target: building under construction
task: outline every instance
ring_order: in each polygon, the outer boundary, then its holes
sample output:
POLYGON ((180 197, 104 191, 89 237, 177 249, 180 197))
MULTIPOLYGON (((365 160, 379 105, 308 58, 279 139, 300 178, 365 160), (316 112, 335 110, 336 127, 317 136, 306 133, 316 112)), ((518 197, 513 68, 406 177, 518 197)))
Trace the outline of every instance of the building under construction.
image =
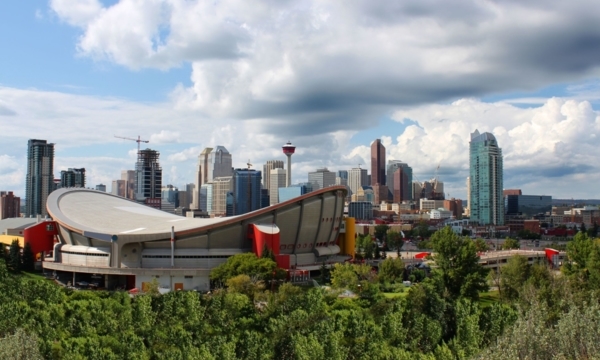
POLYGON ((439 181, 435 178, 429 181, 419 182, 417 181, 413 182, 413 198, 417 203, 420 199, 437 200, 444 200, 445 198, 444 187, 443 182, 439 181))
POLYGON ((160 205, 162 181, 162 169, 159 163, 159 158, 160 154, 159 151, 148 149, 138 151, 138 159, 136 163, 136 181, 135 185, 136 191, 136 199, 138 202, 142 202, 150 206, 160 209, 160 205))

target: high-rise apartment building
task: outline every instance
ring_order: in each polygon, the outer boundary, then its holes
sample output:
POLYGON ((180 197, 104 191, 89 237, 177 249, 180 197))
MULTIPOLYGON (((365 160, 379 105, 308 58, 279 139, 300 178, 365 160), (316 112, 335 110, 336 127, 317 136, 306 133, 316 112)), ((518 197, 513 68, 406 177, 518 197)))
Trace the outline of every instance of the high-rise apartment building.
POLYGON ((54 144, 49 143, 45 140, 32 139, 28 141, 28 158, 26 184, 26 199, 25 216, 47 215, 46 204, 47 198, 54 187, 53 163, 54 159, 54 144))
POLYGON ((76 187, 85 188, 85 168, 70 168, 67 170, 61 170, 61 182, 60 187, 63 188, 76 187))
POLYGON ((12 191, 0 191, 0 219, 13 218, 20 217, 20 197, 15 197, 12 191))
POLYGON ((234 214, 239 215, 260 209, 261 207, 261 171, 257 171, 253 169, 235 169, 233 177, 234 184, 233 188, 234 204, 234 214))
POLYGON ((312 185, 313 190, 318 190, 326 187, 336 185, 336 173, 330 171, 326 168, 320 168, 313 172, 309 172, 308 176, 308 180, 312 185))
MULTIPOLYGON (((271 170, 276 169, 284 169, 284 162, 281 160, 268 160, 263 166, 263 172, 262 185, 263 189, 267 189, 270 195, 270 193, 271 185, 270 187, 271 181, 271 176, 270 178, 271 170)), ((284 181, 283 187, 284 186, 286 186, 284 181)))
POLYGON ((145 203, 154 207, 160 208, 160 204, 162 183, 162 169, 159 163, 159 158, 160 154, 159 151, 148 149, 138 151, 138 160, 136 163, 136 201, 145 203))
POLYGON ((356 193, 362 186, 368 185, 368 175, 366 169, 358 168, 352 168, 348 173, 348 186, 352 194, 356 193))
MULTIPOLYGON (((279 188, 283 188, 286 187, 287 177, 287 171, 282 168, 275 168, 270 171, 269 175, 270 180, 269 182, 270 186, 269 195, 269 205, 274 205, 280 203, 279 196, 279 188)), ((264 177, 267 177, 266 173, 264 177)))
POLYGON ((503 177, 503 158, 501 148, 499 148, 497 141, 493 134, 487 132, 480 134, 477 130, 471 134, 470 149, 470 203, 471 219, 477 221, 482 225, 504 225, 504 220, 503 177))

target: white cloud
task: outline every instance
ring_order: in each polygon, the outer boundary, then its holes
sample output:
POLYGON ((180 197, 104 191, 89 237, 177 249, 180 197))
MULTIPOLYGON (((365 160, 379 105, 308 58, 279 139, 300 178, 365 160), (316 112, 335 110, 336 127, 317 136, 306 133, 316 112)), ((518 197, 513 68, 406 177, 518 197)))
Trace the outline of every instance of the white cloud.
POLYGON ((180 137, 180 133, 176 131, 173 131, 161 130, 160 133, 154 134, 151 135, 149 140, 151 144, 160 144, 173 143, 178 142, 178 141, 180 137))
MULTIPOLYGON (((68 23, 75 26, 84 27, 91 21, 102 13, 103 8, 101 3, 97 0, 78 0, 74 1, 70 0, 50 0, 50 6, 55 13, 62 19, 68 23)), ((35 12, 37 16, 39 10, 35 12)))

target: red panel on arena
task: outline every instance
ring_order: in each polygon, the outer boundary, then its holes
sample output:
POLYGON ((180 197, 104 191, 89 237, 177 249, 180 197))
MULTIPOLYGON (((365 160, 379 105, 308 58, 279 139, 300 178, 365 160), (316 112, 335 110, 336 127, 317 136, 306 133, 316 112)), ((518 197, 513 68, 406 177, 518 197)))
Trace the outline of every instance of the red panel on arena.
POLYGON ((57 229, 57 224, 53 221, 45 221, 32 225, 25 229, 23 233, 24 239, 24 243, 29 243, 32 251, 35 254, 45 251, 53 251, 55 236, 58 234, 57 229))
POLYGON ((253 239, 253 251, 259 258, 262 254, 265 245, 268 249, 272 250, 275 256, 279 255, 280 251, 280 232, 278 227, 274 224, 268 225, 250 224, 249 227, 250 238, 253 239))

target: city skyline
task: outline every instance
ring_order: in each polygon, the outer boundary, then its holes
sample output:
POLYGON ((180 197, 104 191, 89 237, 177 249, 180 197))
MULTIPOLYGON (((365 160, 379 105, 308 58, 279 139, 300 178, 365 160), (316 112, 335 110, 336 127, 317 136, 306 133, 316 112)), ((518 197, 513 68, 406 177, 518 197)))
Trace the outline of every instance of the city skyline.
POLYGON ((249 158, 254 165, 284 158, 280 146, 290 139, 298 148, 293 160, 292 183, 305 182, 308 173, 324 166, 333 171, 369 166, 371 142, 379 137, 387 150, 386 159, 403 161, 413 168, 414 180, 431 179, 440 164, 439 177, 451 197, 466 199, 465 179, 468 175, 468 137, 476 129, 494 134, 504 151, 504 187, 523 189, 524 193, 543 193, 558 198, 598 198, 594 185, 600 180, 595 144, 600 135, 600 59, 596 42, 600 33, 600 10, 582 0, 577 6, 564 7, 560 4, 464 3, 458 8, 444 3, 418 4, 418 11, 409 5, 320 3, 306 0, 294 6, 286 3, 247 8, 247 4, 172 1, 145 6, 125 0, 104 2, 89 0, 76 7, 67 1, 38 1, 0 4, 0 29, 15 35, 0 40, 7 53, 0 61, 0 124, 4 130, 0 144, 0 187, 25 199, 26 141, 37 137, 56 144, 54 174, 72 167, 86 167, 86 185, 109 184, 136 162, 136 143, 118 139, 114 135, 150 140, 148 147, 160 151, 165 184, 183 185, 194 182, 198 155, 205 147, 222 144, 234 155, 233 167, 242 169, 249 158), (274 40, 269 36, 274 30, 281 36, 274 40), (123 37, 114 38, 115 27, 123 37), (509 36, 514 31, 528 36, 509 36))

